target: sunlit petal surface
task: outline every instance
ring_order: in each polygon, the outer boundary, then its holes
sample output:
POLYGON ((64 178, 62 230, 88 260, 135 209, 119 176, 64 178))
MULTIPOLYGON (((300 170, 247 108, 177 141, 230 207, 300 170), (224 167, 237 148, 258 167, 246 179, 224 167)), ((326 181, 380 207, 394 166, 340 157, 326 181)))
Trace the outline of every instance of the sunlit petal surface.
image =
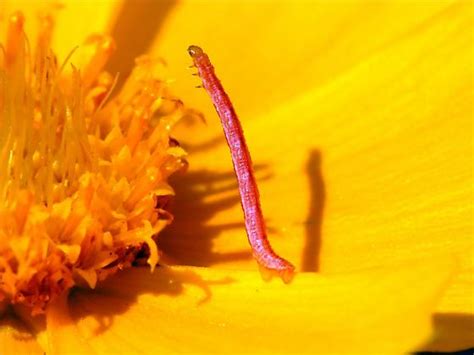
MULTIPOLYGON (((292 10, 270 15, 271 20, 261 22, 245 4, 234 9, 252 30, 259 41, 243 41, 233 24, 224 26, 224 9, 205 15, 205 8, 186 3, 177 9, 157 42, 157 50, 175 53, 188 32, 172 31, 173 25, 188 28, 195 43, 208 46, 217 68, 241 115, 260 181, 264 209, 276 249, 300 265, 301 269, 332 273, 390 264, 403 264, 407 257, 429 260, 444 254, 455 254, 460 261, 462 271, 452 282, 435 318, 439 337, 433 348, 448 350, 473 345, 473 323, 472 184, 472 13, 468 2, 445 2, 362 5, 347 6, 348 13, 364 12, 347 23, 348 15, 336 7, 315 2, 308 8, 289 5, 292 10), (287 29, 288 35, 257 35, 274 25, 287 29), (317 72, 321 74, 298 78, 298 71, 317 72), (316 21, 320 30, 316 32, 303 29, 314 25, 316 21), (272 101, 273 109, 265 108, 267 98, 272 101), (446 332, 455 326, 455 338, 446 332), (299 40, 316 45, 298 46, 299 40), (323 51, 319 42, 325 40, 327 48, 323 51)), ((178 194, 178 221, 163 242, 180 263, 255 269, 247 247, 227 149, 218 133, 217 120, 208 104, 200 106, 208 113, 208 136, 197 135, 183 128, 192 152, 190 174, 176 183, 184 194, 178 194), (186 193, 192 194, 192 199, 180 198, 186 193), (197 200, 202 207, 194 208, 197 200)), ((208 98, 199 90, 192 90, 184 77, 183 94, 197 103, 208 98)))
MULTIPOLYGON (((410 35, 400 36, 325 85, 308 90, 296 99, 274 105, 269 112, 252 116, 241 115, 261 181, 264 206, 270 224, 286 235, 273 238, 297 254, 301 252, 308 224, 315 223, 316 216, 310 215, 312 205, 319 202, 324 210, 322 268, 336 270, 356 266, 361 267, 387 261, 386 255, 380 252, 383 247, 413 254, 413 246, 417 244, 417 253, 428 240, 435 248, 426 251, 446 251, 445 245, 460 250, 470 245, 471 177, 471 73, 470 32, 471 16, 465 4, 454 4, 411 29, 410 35), (362 243, 361 248, 364 252, 353 255, 355 246, 351 243, 362 243), (398 235, 411 246, 407 249, 394 235, 398 235), (366 250, 366 245, 378 241, 371 250, 366 250), (353 257, 365 258, 365 262, 357 261, 353 257), (456 234, 456 238, 446 237, 456 234)), ((215 141, 206 146, 213 149, 196 151, 191 158, 191 179, 207 181, 202 193, 232 189, 231 165, 227 148, 216 135, 215 141)), ((212 218, 217 222, 239 222, 239 206, 235 199, 222 204, 223 210, 212 218)), ((232 249, 232 243, 246 244, 241 228, 235 231, 225 230, 225 242, 217 243, 232 249)), ((231 65, 220 66, 216 58, 217 71, 225 73, 231 65)), ((221 75, 225 84, 241 77, 221 75)), ((209 125, 216 125, 216 116, 208 114, 209 125)), ((195 96, 207 99, 203 91, 195 90, 195 96)), ((197 140, 201 136, 189 131, 188 136, 197 140)), ((257 75, 255 68, 248 64, 250 73, 257 75)), ((212 201, 212 193, 203 198, 212 201)), ((196 200, 188 199, 191 206, 196 200)), ((235 65, 242 65, 239 59, 235 65)))
MULTIPOLYGON (((110 67, 125 74, 136 56, 148 50, 165 56, 175 80, 174 92, 205 114, 207 125, 186 119, 178 133, 191 153, 189 174, 176 180, 176 223, 159 242, 170 263, 211 267, 159 269, 153 274, 132 270, 107 283, 98 293, 78 292, 71 297, 71 315, 65 302, 49 312, 51 351, 67 351, 69 346, 99 352, 148 353, 160 350, 218 352, 227 351, 350 351, 404 352, 421 344, 429 332, 429 315, 435 306, 434 339, 422 348, 434 350, 457 350, 474 345, 472 218, 472 5, 467 1, 397 2, 215 2, 147 2, 119 7, 120 2, 102 2, 92 5, 71 1, 57 26, 74 22, 77 15, 89 19, 58 33, 56 40, 63 55, 83 39, 83 33, 106 28, 117 37, 119 55, 110 67), (322 275, 300 274, 291 286, 262 283, 247 245, 231 162, 213 108, 204 92, 193 88, 200 82, 183 69, 191 63, 185 51, 189 44, 199 44, 208 52, 243 121, 261 187, 263 206, 274 248, 304 271, 319 271, 322 275), (447 284, 440 303, 433 302, 450 266, 435 261, 448 255, 457 259, 457 272, 447 284), (307 338, 326 340, 308 343, 307 338), (411 259, 418 259, 418 266, 410 264, 411 259)), ((20 343, 10 339, 3 342, 14 349, 20 343)), ((2 327, 2 340, 11 334, 2 327)), ((28 350, 38 345, 27 340, 28 350)))
POLYGON ((397 270, 380 270, 327 277, 314 274, 299 274, 289 288, 280 282, 263 283, 257 273, 180 267, 158 269, 152 274, 138 270, 125 271, 95 292, 76 292, 70 297, 71 320, 76 326, 69 329, 65 323, 58 327, 51 327, 50 332, 63 332, 63 340, 73 338, 89 346, 98 353, 200 352, 208 353, 265 352, 308 352, 317 353, 357 351, 364 352, 400 353, 419 345, 430 332, 429 314, 441 284, 445 283, 451 264, 437 262, 430 264, 411 264, 397 270), (415 294, 406 286, 416 282, 421 290, 415 294), (64 332, 65 327, 70 331, 69 335, 64 332))

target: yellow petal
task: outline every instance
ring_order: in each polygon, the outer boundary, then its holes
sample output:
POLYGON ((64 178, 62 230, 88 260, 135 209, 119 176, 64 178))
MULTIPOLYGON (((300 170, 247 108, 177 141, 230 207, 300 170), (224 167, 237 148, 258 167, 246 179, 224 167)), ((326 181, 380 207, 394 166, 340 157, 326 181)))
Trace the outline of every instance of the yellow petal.
MULTIPOLYGON (((469 250, 471 246, 472 209, 471 128, 472 110, 470 96, 472 70, 469 33, 470 15, 466 7, 456 6, 448 13, 429 22, 418 31, 374 55, 336 80, 266 114, 261 115, 246 123, 244 127, 260 180, 263 206, 276 245, 305 269, 305 246, 322 237, 321 270, 338 271, 398 262, 414 253, 423 258, 430 257, 436 252, 455 252, 469 250)), ((190 174, 178 181, 177 196, 183 196, 178 206, 175 226, 182 232, 187 228, 189 241, 186 245, 198 254, 200 248, 205 255, 211 247, 217 252, 246 250, 246 242, 228 149, 218 136, 210 149, 198 151, 190 155, 191 167, 190 174)), ((168 237, 184 243, 179 232, 172 235, 168 237)), ((306 250, 316 258, 318 250, 306 250)))
MULTIPOLYGON (((435 16, 425 19, 414 28, 378 49, 331 81, 267 113, 246 118, 244 127, 260 180, 262 203, 270 230, 270 237, 277 251, 297 264, 300 269, 326 272, 344 272, 361 268, 403 264, 407 258, 434 259, 444 254, 455 254, 460 261, 460 271, 442 301, 436 317, 439 330, 434 349, 459 349, 473 343, 472 330, 457 331, 465 321, 457 322, 458 318, 473 320, 472 218, 472 12, 466 2, 456 2, 435 16)), ((228 149, 218 135, 190 155, 190 174, 178 183, 176 224, 161 241, 165 249, 180 263, 246 268, 256 268, 249 254, 233 177, 228 149)), ((222 76, 224 82, 243 79, 240 74, 222 76)), ((357 38, 354 44, 365 45, 363 38, 357 38)), ((227 54, 216 50, 215 58, 227 54)), ((207 120, 218 122, 213 114, 207 120)), ((247 86, 248 93, 253 93, 253 86, 247 86)), ((286 89, 275 85, 274 91, 286 89)), ((233 60, 240 66, 239 58, 233 60)))
MULTIPOLYGON (((184 50, 191 44, 201 45, 208 52, 244 120, 272 109, 276 104, 288 101, 310 90, 323 85, 345 72, 365 58, 416 32, 428 22, 443 14, 452 2, 428 2, 320 1, 300 1, 256 2, 236 1, 226 2, 180 1, 172 8, 157 36, 151 51, 164 57, 168 61, 171 73, 177 79, 173 87, 179 97, 203 110, 209 120, 207 129, 203 129, 196 139, 208 138, 210 133, 220 132, 213 118, 214 109, 202 91, 194 88, 200 82, 190 75, 193 70, 184 70, 191 62, 184 50)), ((127 41, 133 43, 134 37, 130 34, 127 41)))
POLYGON ((24 355, 29 354, 36 355, 44 353, 36 340, 34 335, 27 329, 23 323, 13 316, 2 316, 0 319, 0 354, 19 354, 24 355))
POLYGON ((85 340, 81 337, 76 336, 77 334, 77 329, 75 324, 69 314, 67 295, 65 295, 49 305, 46 314, 46 329, 47 349, 43 349, 49 354, 70 354, 74 353, 89 354, 91 353, 91 349, 85 340))
POLYGON ((289 286, 277 280, 265 284, 258 273, 183 267, 157 269, 152 275, 143 269, 126 270, 94 292, 77 292, 70 299, 71 313, 77 324, 77 338, 83 339, 98 353, 164 353, 187 352, 199 353, 282 352, 311 352, 315 353, 340 352, 360 352, 399 353, 408 351, 426 340, 430 333, 430 314, 449 273, 450 264, 443 262, 418 264, 408 264, 398 269, 376 270, 342 275, 324 276, 308 273, 299 274, 289 286), (416 283, 418 292, 412 292, 416 283))

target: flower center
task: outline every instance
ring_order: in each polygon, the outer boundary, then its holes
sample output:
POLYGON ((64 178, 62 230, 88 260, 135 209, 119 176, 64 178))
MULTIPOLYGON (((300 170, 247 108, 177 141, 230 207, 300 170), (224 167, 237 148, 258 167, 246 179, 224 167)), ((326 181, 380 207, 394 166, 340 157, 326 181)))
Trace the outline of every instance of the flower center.
POLYGON ((95 286, 97 282, 143 258, 153 269, 159 258, 154 236, 171 222, 172 216, 160 207, 159 200, 174 193, 166 181, 170 175, 186 166, 185 153, 170 136, 171 127, 186 112, 180 100, 169 98, 162 62, 148 57, 137 58, 134 70, 119 92, 111 94, 116 82, 115 78, 103 69, 114 48, 113 40, 105 36, 97 35, 90 38, 61 64, 50 48, 54 22, 50 16, 43 17, 35 46, 31 49, 23 30, 24 17, 17 12, 9 20, 3 55, 0 59, 0 302, 30 306, 33 314, 42 312, 51 300, 75 285, 95 286))

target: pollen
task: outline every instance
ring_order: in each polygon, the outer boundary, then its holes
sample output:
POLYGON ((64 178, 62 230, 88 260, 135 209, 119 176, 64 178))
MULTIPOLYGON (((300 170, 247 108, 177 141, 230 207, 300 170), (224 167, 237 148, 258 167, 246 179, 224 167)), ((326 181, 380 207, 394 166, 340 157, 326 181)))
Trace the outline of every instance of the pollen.
POLYGON ((160 200, 175 194, 167 181, 170 175, 186 167, 185 152, 170 135, 171 128, 186 112, 183 103, 170 95, 162 61, 148 57, 138 58, 134 69, 119 91, 116 87, 117 79, 103 68, 116 48, 113 39, 103 35, 93 35, 60 62, 50 47, 54 24, 52 16, 43 16, 40 20, 39 32, 34 42, 29 41, 24 32, 24 17, 20 12, 10 16, 0 54, 0 305, 20 305, 28 307, 33 315, 43 313, 48 303, 74 286, 95 288, 96 284, 118 271, 142 261, 154 268, 160 259, 156 240, 158 233, 172 221, 172 215, 161 207, 160 200))

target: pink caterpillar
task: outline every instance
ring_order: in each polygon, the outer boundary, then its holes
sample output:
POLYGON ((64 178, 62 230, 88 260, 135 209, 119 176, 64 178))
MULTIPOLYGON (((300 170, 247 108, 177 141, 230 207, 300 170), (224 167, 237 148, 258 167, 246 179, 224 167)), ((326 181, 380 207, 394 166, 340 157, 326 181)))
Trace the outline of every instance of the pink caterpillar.
POLYGON ((231 153, 235 172, 237 177, 247 234, 255 258, 265 273, 277 273, 285 282, 289 282, 293 276, 295 268, 292 264, 274 252, 268 240, 262 211, 260 205, 258 187, 253 172, 250 154, 244 136, 242 127, 231 102, 222 85, 216 75, 209 58, 200 47, 192 45, 187 49, 202 80, 203 86, 210 96, 221 121, 226 139, 231 153))

